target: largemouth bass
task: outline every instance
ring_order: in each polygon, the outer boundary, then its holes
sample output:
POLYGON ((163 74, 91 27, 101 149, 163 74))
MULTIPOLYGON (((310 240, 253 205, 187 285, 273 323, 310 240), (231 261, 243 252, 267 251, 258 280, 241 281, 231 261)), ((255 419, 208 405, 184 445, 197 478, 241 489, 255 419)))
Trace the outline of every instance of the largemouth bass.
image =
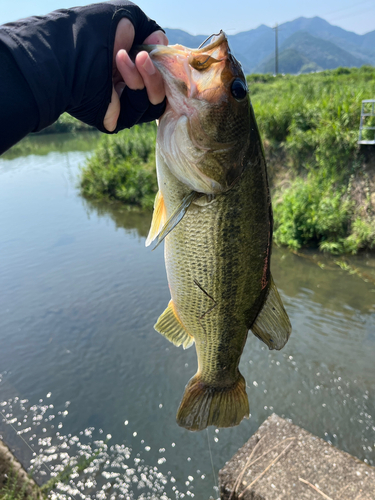
POLYGON ((270 273, 272 234, 272 211, 263 149, 250 100, 245 77, 240 65, 231 53, 225 34, 221 32, 205 48, 191 49, 181 46, 149 46, 150 57, 163 76, 167 95, 167 108, 159 123, 157 135, 156 156, 159 191, 156 197, 152 222, 146 246, 156 239, 165 239, 165 262, 171 297, 167 308, 157 321, 154 328, 177 346, 190 347, 195 341, 199 370, 187 385, 177 415, 178 424, 190 430, 201 430, 208 426, 227 427, 239 424, 249 413, 246 383, 238 368, 249 329, 272 349, 282 349, 290 336, 291 326, 270 273))

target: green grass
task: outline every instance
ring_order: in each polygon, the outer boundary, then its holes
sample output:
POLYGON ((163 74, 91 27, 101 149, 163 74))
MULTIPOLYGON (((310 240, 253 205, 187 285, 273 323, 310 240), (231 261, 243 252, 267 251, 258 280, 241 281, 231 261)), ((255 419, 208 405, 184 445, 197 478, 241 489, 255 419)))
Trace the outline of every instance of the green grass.
MULTIPOLYGON (((362 151, 357 145, 361 103, 363 99, 375 98, 375 67, 364 66, 360 68, 338 68, 334 70, 296 76, 251 75, 247 77, 252 101, 266 151, 272 187, 275 222, 274 236, 276 243, 298 249, 304 246, 312 246, 331 253, 357 252, 362 249, 375 247, 375 224, 371 196, 375 189, 375 159, 373 172, 366 167, 362 151)), ((157 188, 154 161, 155 126, 149 124, 124 131, 116 136, 106 136, 102 138, 94 154, 82 171, 80 186, 83 195, 93 199, 119 200, 129 205, 151 208, 157 188)), ((363 139, 373 138, 373 132, 365 132, 363 139)))
POLYGON ((32 490, 31 483, 27 483, 23 481, 17 473, 11 468, 8 473, 7 479, 4 485, 0 489, 0 500, 41 500, 43 497, 40 490, 36 486, 32 490))
MULTIPOLYGON (((362 152, 357 144, 362 99, 375 98, 375 67, 352 68, 344 68, 307 75, 292 76, 250 75, 248 80, 256 117, 268 152, 271 157, 283 152, 283 166, 287 173, 289 186, 285 188, 285 182, 280 184, 275 180, 273 187, 275 226, 274 238, 277 243, 296 249, 306 246, 316 246, 331 253, 356 252, 361 249, 375 247, 375 220, 372 213, 371 199, 365 192, 365 184, 361 179, 369 173, 363 170, 364 160, 362 152), (361 201, 358 201, 358 186, 362 186, 361 201)), ((366 132, 363 138, 370 138, 371 132, 366 132)))
POLYGON ((94 154, 87 162, 82 171, 80 182, 81 193, 86 197, 96 199, 118 200, 128 205, 151 209, 157 189, 157 184, 155 168, 155 151, 156 124, 146 124, 142 126, 136 126, 129 130, 123 131, 117 135, 103 136, 94 154))
POLYGON ((18 479, 16 475, 12 469, 9 474, 6 482, 3 488, 0 489, 0 500, 23 500, 25 495, 26 485, 20 488, 18 479))

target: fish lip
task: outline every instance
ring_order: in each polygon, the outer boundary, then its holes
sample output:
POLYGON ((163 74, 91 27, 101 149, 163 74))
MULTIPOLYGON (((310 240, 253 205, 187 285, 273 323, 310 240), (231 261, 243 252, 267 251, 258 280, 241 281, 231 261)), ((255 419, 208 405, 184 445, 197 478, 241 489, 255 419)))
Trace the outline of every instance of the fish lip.
POLYGON ((144 51, 148 52, 151 58, 156 55, 171 54, 175 54, 177 50, 177 52, 186 53, 191 51, 195 53, 203 53, 211 50, 222 44, 227 38, 226 34, 221 30, 218 34, 214 34, 209 37, 203 44, 208 40, 213 37, 214 37, 212 41, 207 45, 202 46, 202 45, 198 48, 192 48, 184 47, 178 44, 174 45, 141 45, 133 47, 131 54, 135 56, 138 52, 144 51))

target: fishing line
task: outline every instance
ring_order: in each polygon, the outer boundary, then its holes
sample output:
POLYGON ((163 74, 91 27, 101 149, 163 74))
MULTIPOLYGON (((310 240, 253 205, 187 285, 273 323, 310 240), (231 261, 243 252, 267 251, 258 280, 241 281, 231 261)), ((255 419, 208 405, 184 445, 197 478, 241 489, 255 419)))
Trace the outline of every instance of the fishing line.
POLYGON ((214 467, 212 454, 210 445, 208 428, 206 428, 207 437, 208 445, 210 456, 211 463, 214 480, 215 483, 216 493, 218 493, 218 486, 215 473, 214 467))
POLYGON ((209 36, 199 45, 198 49, 202 48, 209 40, 215 36, 219 36, 221 33, 221 32, 218 34, 213 34, 209 36))
MULTIPOLYGON (((17 430, 11 423, 7 422, 7 418, 4 414, 2 410, 0 410, 0 412, 3 417, 6 424, 11 426, 11 427, 15 432, 20 439, 21 439, 34 455, 36 455, 36 452, 18 432, 17 430)), ((45 464, 47 463, 43 462, 42 463, 47 470, 51 475, 52 477, 53 471, 45 464)), ((70 496, 75 500, 76 500, 74 496, 70 493, 70 496)))

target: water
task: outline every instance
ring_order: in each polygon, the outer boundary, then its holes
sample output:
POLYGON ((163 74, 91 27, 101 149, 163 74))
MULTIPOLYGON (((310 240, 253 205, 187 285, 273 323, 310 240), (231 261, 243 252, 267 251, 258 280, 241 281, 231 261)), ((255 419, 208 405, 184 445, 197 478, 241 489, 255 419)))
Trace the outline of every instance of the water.
POLYGON ((375 258, 370 254, 344 262, 308 253, 300 257, 282 249, 274 249, 272 270, 293 326, 293 334, 287 346, 280 352, 269 351, 252 334, 247 341, 240 368, 247 381, 251 417, 235 428, 192 433, 177 426, 175 416, 186 383, 196 370, 195 349, 176 348, 153 330, 153 325, 170 300, 161 247, 153 252, 144 246, 151 215, 128 210, 116 204, 92 203, 80 198, 76 185, 80 167, 97 140, 97 135, 66 135, 49 137, 28 139, 27 156, 21 148, 0 158, 0 343, 0 410, 3 416, 0 433, 26 464, 33 459, 39 481, 45 481, 49 475, 41 462, 59 472, 66 464, 79 462, 81 473, 77 472, 57 498, 200 498, 218 497, 215 488, 217 472, 268 416, 275 412, 370 464, 375 465, 375 258), (82 457, 89 457, 96 449, 98 453, 93 462, 82 465, 82 457), (212 470, 208 441, 212 452, 214 474, 212 470))

